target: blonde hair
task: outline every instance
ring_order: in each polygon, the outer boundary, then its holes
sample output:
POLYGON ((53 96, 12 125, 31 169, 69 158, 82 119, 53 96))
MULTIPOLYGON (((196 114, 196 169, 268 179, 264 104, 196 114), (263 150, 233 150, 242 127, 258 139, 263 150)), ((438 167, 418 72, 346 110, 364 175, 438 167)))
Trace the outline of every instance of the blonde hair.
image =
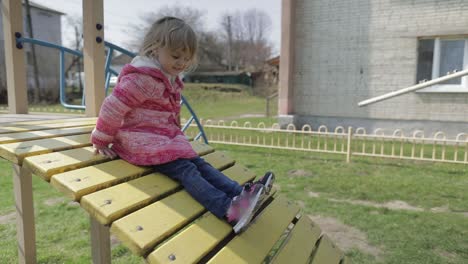
POLYGON ((140 55, 151 57, 155 56, 154 51, 158 48, 162 48, 166 47, 173 51, 181 49, 188 52, 192 61, 194 62, 198 47, 196 34, 190 26, 181 19, 174 17, 166 16, 154 22, 145 36, 140 51, 140 55))

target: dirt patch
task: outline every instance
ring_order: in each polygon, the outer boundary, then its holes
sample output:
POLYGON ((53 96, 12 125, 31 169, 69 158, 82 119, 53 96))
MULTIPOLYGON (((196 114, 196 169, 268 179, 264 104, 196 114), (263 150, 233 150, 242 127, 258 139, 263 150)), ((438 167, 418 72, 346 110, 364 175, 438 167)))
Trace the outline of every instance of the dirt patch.
POLYGON ((458 258, 458 255, 454 253, 446 251, 442 249, 438 248, 436 248, 435 251, 436 254, 440 256, 448 262, 457 262, 458 258))
POLYGON ((66 199, 63 197, 56 197, 58 198, 53 198, 45 200, 44 203, 45 205, 49 206, 53 206, 61 203, 65 201, 66 199))
POLYGON ((385 208, 393 210, 401 210, 420 211, 424 211, 424 209, 422 208, 413 206, 403 201, 398 200, 392 201, 387 202, 382 204, 373 202, 360 200, 338 199, 330 198, 329 201, 359 205, 369 206, 379 208, 385 208))
POLYGON ((12 212, 10 213, 9 213, 5 215, 0 215, 0 224, 9 224, 14 222, 16 218, 16 212, 12 212))
POLYGON ((316 192, 310 191, 307 192, 308 197, 315 198, 321 197, 320 196, 320 194, 316 192))
POLYGON ((305 202, 301 200, 297 200, 299 201, 296 201, 297 205, 302 208, 305 208, 305 202))
POLYGON ((306 177, 314 175, 310 172, 302 169, 294 169, 296 170, 291 170, 287 172, 288 176, 288 177, 292 178, 301 177, 306 177))
POLYGON ((345 225, 335 218, 310 215, 309 214, 309 218, 319 225, 323 232, 327 234, 334 243, 343 251, 348 252, 352 249, 355 248, 367 254, 374 256, 378 262, 381 262, 383 253, 382 250, 377 247, 370 245, 367 240, 367 235, 363 232, 351 226, 345 225))

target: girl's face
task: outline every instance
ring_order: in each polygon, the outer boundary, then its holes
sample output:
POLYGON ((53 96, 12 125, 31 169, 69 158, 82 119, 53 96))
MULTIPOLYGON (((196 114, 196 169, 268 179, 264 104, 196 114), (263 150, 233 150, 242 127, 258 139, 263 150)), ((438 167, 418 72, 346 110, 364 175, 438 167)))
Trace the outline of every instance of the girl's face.
POLYGON ((186 69, 191 63, 191 58, 190 54, 182 49, 175 50, 171 50, 166 47, 157 49, 157 58, 163 69, 167 73, 172 76, 176 76, 186 69))

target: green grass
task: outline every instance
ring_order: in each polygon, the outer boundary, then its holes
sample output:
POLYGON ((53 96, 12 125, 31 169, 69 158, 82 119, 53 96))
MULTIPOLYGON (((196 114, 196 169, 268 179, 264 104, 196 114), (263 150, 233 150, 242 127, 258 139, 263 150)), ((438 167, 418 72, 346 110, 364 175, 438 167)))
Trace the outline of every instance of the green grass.
MULTIPOLYGON (((442 164, 402 162, 392 162, 373 159, 355 159, 352 163, 346 164, 335 155, 249 148, 232 146, 216 145, 216 149, 226 151, 240 163, 261 175, 269 168, 276 173, 280 192, 293 200, 305 202, 305 213, 336 218, 345 224, 359 229, 367 234, 369 244, 382 250, 381 263, 465 263, 468 259, 468 217, 456 212, 468 212, 468 175, 466 166, 442 164), (361 200, 378 203, 399 200, 427 210, 421 212, 390 209, 336 202, 336 199, 345 200, 361 200), (432 213, 429 208, 447 206, 450 211, 445 213, 432 213), (291 174, 292 170, 305 170, 309 176, 298 177, 291 174), (321 195, 317 198, 309 197, 308 192, 315 192, 321 195)), ((347 254, 354 263, 377 263, 375 258, 356 249, 347 254)))
MULTIPOLYGON (((245 114, 253 114, 260 115, 265 113, 266 102, 264 98, 251 95, 251 88, 246 86, 231 84, 219 84, 187 83, 183 92, 184 96, 192 107, 196 112, 198 117, 204 119, 218 119, 220 118, 235 119, 245 114), (206 90, 202 87, 210 87, 215 86, 225 88, 232 88, 242 92, 227 92, 216 90, 206 90)), ((85 112, 81 110, 73 110, 64 108, 61 104, 43 104, 39 105, 29 105, 29 112, 66 113, 74 113, 81 114, 85 112)), ((182 110, 182 117, 188 119, 190 116, 185 106, 182 110)), ((271 113, 277 113, 277 108, 276 101, 273 100, 271 113)), ((6 105, 0 105, 0 111, 6 111, 6 105)), ((72 104, 79 104, 82 100, 75 100, 72 104)))
MULTIPOLYGON (((222 118, 235 119, 239 118, 242 114, 265 114, 265 108, 266 102, 264 98, 262 98, 250 95, 250 91, 244 90, 239 93, 232 93, 213 90, 209 91, 200 88, 201 84, 188 84, 183 93, 184 96, 195 110, 198 117, 205 119, 218 119, 222 118)), ((187 110, 183 108, 181 117, 188 119, 189 115, 187 110)))

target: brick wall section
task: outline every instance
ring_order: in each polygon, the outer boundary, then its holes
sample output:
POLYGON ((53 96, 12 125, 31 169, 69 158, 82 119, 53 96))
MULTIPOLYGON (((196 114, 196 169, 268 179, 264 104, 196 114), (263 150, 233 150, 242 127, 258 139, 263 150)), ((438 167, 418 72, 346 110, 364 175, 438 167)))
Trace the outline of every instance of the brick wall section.
POLYGON ((294 90, 295 114, 299 116, 324 116, 386 119, 442 121, 468 121, 468 94, 410 93, 365 107, 359 108, 356 104, 362 100, 413 85, 416 81, 417 57, 417 38, 425 36, 452 35, 468 35, 468 0, 345 0, 298 0, 296 11, 295 69, 293 78, 294 90))

